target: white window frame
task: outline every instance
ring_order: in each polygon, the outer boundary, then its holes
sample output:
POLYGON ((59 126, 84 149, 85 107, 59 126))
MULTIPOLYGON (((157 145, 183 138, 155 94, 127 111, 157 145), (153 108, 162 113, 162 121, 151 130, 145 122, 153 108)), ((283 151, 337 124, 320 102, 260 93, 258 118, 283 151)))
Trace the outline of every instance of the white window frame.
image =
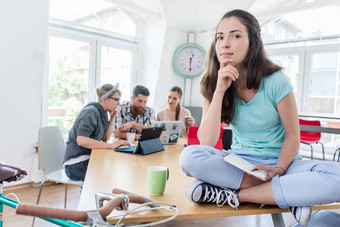
MULTIPOLYGON (((120 38, 116 38, 98 34, 85 31, 82 31, 70 28, 61 27, 50 25, 49 28, 48 37, 52 36, 57 37, 78 41, 87 42, 90 46, 89 51, 90 63, 89 61, 88 90, 88 102, 96 101, 96 88, 100 86, 99 82, 100 78, 101 49, 102 44, 103 45, 126 50, 131 51, 132 56, 131 69, 131 82, 130 86, 131 88, 135 86, 137 81, 138 49, 138 45, 137 41, 129 40, 124 40, 120 38)), ((48 104, 49 96, 48 98, 49 90, 49 42, 47 42, 46 68, 43 86, 42 109, 42 125, 45 126, 48 124, 48 104)))
POLYGON ((318 53, 340 51, 340 44, 324 44, 322 45, 295 47, 280 48, 274 49, 275 48, 266 47, 266 51, 269 56, 295 55, 299 55, 299 74, 297 82, 298 91, 296 95, 297 106, 300 113, 307 113, 310 99, 309 98, 310 79, 312 55, 318 53))
MULTIPOLYGON (((97 53, 99 57, 97 58, 96 79, 96 86, 93 88, 95 89, 100 86, 100 78, 101 68, 99 67, 101 64, 101 52, 102 46, 106 46, 118 49, 121 49, 131 51, 132 55, 131 64, 132 68, 131 69, 131 73, 130 88, 133 88, 136 84, 137 80, 137 76, 138 50, 138 45, 136 44, 131 45, 127 43, 120 43, 109 41, 105 39, 97 41, 97 53)), ((93 93, 93 100, 96 100, 96 93, 93 93)))
MULTIPOLYGON (((340 52, 340 44, 332 44, 328 45, 312 46, 306 48, 306 67, 305 78, 306 84, 304 84, 305 88, 303 96, 305 97, 303 101, 306 103, 306 104, 302 110, 302 112, 308 112, 308 108, 310 100, 309 95, 309 90, 310 82, 309 84, 310 79, 312 64, 312 55, 317 53, 334 52, 340 52)), ((336 79, 338 80, 338 76, 336 79)), ((335 96, 337 94, 336 92, 335 96)), ((336 105, 336 103, 333 104, 336 105)))

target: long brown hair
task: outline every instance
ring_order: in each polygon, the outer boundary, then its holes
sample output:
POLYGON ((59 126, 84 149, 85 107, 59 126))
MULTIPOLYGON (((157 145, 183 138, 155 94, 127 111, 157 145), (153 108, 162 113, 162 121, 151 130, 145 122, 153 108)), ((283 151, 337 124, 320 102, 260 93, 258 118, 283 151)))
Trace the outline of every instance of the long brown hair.
MULTIPOLYGON (((247 28, 249 41, 249 48, 247 56, 244 60, 243 65, 247 70, 247 81, 246 83, 247 89, 258 89, 260 85, 262 76, 263 78, 270 75, 277 71, 281 70, 282 68, 268 59, 265 52, 261 37, 261 30, 257 19, 251 14, 243 10, 236 9, 228 12, 223 16, 219 23, 224 19, 232 17, 236 17, 247 28)), ((205 60, 206 68, 201 83, 200 92, 207 100, 211 102, 217 83, 218 72, 220 65, 215 49, 217 38, 217 26, 215 36, 209 50, 205 60)), ((228 124, 232 123, 236 110, 236 106, 235 102, 236 90, 233 82, 230 87, 225 92, 222 103, 221 122, 224 122, 228 124)))
MULTIPOLYGON (((170 90, 170 92, 177 92, 179 94, 179 98, 182 98, 182 90, 181 88, 177 86, 173 86, 170 90)), ((181 108, 180 103, 179 101, 176 107, 176 111, 175 120, 178 121, 181 108)))

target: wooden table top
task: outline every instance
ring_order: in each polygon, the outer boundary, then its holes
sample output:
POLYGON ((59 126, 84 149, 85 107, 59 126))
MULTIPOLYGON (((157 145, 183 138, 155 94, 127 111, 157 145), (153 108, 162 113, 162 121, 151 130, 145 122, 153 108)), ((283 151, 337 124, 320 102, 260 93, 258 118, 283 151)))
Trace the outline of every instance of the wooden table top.
MULTIPOLYGON (((159 152, 143 156, 113 151, 112 149, 93 149, 91 156, 78 207, 79 210, 85 210, 96 209, 95 204, 95 192, 111 192, 113 188, 118 188, 140 195, 147 197, 155 201, 166 202, 175 205, 179 210, 179 214, 176 219, 178 220, 185 219, 193 219, 206 218, 247 215, 266 214, 288 212, 288 210, 282 209, 275 206, 265 206, 259 210, 259 205, 247 203, 239 206, 238 210, 234 209, 227 205, 219 208, 216 204, 206 204, 202 205, 191 202, 186 197, 187 190, 189 186, 195 179, 185 175, 179 165, 179 156, 184 147, 185 140, 181 139, 178 144, 172 145, 164 145, 164 151, 159 152), (155 196, 149 195, 147 181, 147 167, 155 165, 169 167, 169 179, 166 185, 165 191, 163 196, 155 196)), ((127 216, 124 220, 125 223, 138 222, 149 222, 158 221, 170 217, 173 213, 163 210, 157 210, 140 213, 127 216)), ((332 207, 335 205, 327 205, 323 206, 317 206, 312 209, 331 209, 340 208, 340 206, 332 207)), ((115 223, 118 219, 112 219, 108 218, 109 223, 115 223)), ((122 212, 114 210, 113 214, 118 214, 122 212)), ((130 208, 136 207, 136 204, 130 204, 130 208)))

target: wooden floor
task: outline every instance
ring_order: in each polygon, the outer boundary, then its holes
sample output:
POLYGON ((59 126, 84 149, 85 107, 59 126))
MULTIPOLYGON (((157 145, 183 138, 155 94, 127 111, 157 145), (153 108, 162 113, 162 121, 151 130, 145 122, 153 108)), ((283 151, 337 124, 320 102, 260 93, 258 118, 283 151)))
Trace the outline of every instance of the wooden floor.
MULTIPOLYGON (((209 226, 220 227, 224 226, 233 227, 260 227, 264 226, 267 227, 274 226, 270 215, 254 215, 250 216, 229 217, 223 218, 202 219, 190 220, 181 220, 169 222, 160 226, 164 227, 168 226, 173 227, 190 226, 211 227, 209 226)), ((41 205, 58 208, 63 208, 64 204, 64 185, 56 184, 44 186, 40 201, 41 205)), ((4 227, 12 227, 31 226, 33 218, 28 216, 20 216, 15 214, 15 209, 5 206, 3 215, 4 217, 4 227)), ((16 194, 22 203, 36 203, 37 196, 39 191, 39 187, 25 186, 25 187, 16 189, 6 188, 4 190, 4 196, 11 192, 16 194)), ((68 186, 68 192, 67 209, 77 209, 80 196, 80 191, 78 186, 68 186)), ((45 227, 56 226, 56 225, 49 223, 44 220, 37 218, 35 222, 35 227, 45 227)), ((286 226, 290 226, 295 223, 293 218, 290 213, 283 214, 286 226)))
MULTIPOLYGON (((64 198, 65 186, 61 184, 52 184, 50 185, 44 185, 39 204, 45 206, 57 208, 64 208, 64 198)), ((33 218, 29 216, 16 215, 14 209, 8 206, 4 206, 3 218, 4 222, 4 227, 22 227, 31 226, 33 218)), ((39 184, 34 186, 27 186, 22 188, 14 189, 8 188, 10 189, 4 188, 4 195, 7 195, 8 193, 12 193, 16 194, 19 199, 21 203, 30 203, 35 204, 36 202, 39 190, 39 184)), ((74 186, 68 186, 68 190, 67 209, 77 209, 78 204, 80 196, 80 187, 74 186)), ((57 226, 42 219, 36 218, 34 226, 44 227, 57 226)), ((15 200, 16 197, 10 196, 8 197, 15 200)))

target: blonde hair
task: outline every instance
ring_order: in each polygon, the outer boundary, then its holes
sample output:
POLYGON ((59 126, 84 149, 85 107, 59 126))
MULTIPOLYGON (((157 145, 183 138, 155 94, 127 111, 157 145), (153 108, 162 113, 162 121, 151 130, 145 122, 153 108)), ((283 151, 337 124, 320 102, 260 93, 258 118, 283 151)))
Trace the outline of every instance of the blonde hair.
MULTIPOLYGON (((113 89, 111 88, 115 87, 111 84, 103 84, 101 87, 96 89, 97 94, 98 98, 98 99, 104 95, 111 90, 113 89)), ((116 94, 114 93, 119 92, 120 96, 121 95, 121 91, 119 90, 116 91, 112 94, 116 94)))

